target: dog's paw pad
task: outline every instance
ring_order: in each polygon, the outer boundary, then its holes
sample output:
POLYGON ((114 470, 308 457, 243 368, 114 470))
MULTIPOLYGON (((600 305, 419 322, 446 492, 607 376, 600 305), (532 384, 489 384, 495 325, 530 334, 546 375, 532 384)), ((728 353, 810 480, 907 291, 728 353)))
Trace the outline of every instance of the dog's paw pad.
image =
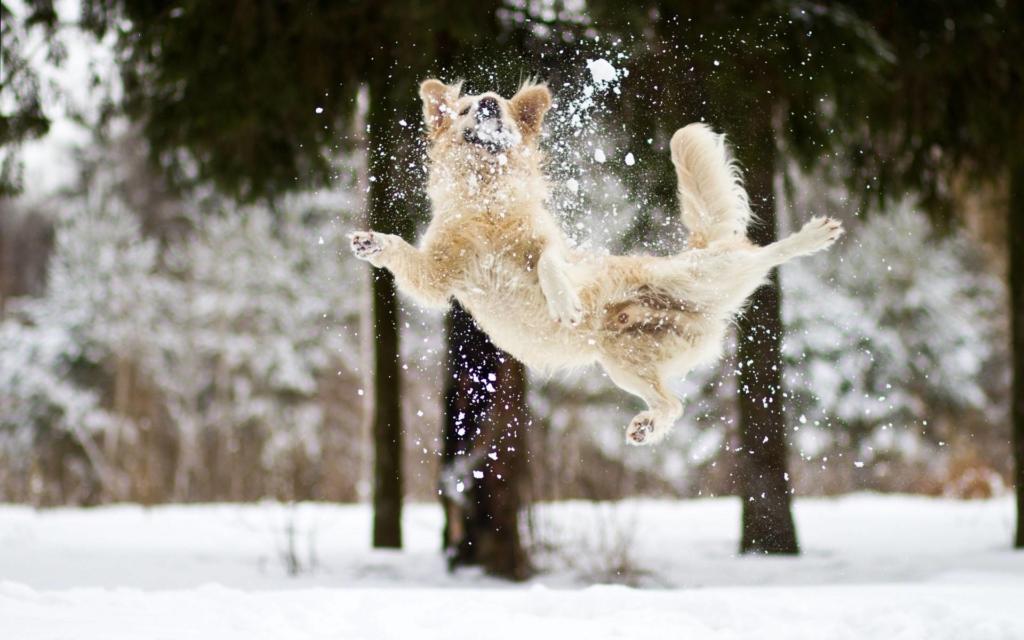
POLYGON ((626 440, 628 444, 635 445, 642 445, 652 440, 657 427, 655 419, 651 415, 640 414, 632 420, 626 432, 626 440))
POLYGON ((366 260, 371 258, 382 252, 384 247, 379 235, 370 231, 349 233, 351 247, 353 252, 357 258, 366 260))

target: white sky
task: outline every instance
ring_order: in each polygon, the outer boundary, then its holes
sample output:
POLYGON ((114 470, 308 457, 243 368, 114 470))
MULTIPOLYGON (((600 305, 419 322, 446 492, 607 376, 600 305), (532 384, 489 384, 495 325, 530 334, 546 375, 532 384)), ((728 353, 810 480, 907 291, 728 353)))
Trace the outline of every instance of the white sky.
MULTIPOLYGON (((58 36, 66 47, 67 55, 61 66, 55 66, 46 60, 45 36, 39 32, 33 33, 26 43, 26 50, 32 52, 31 62, 40 76, 45 113, 51 118, 51 129, 45 137, 26 142, 22 147, 21 154, 24 165, 24 192, 21 199, 30 202, 42 200, 59 189, 72 183, 77 172, 72 153, 74 147, 88 144, 90 140, 89 129, 72 121, 72 113, 84 113, 89 120, 96 117, 102 94, 120 90, 110 83, 119 83, 114 61, 114 34, 108 33, 103 42, 97 42, 91 35, 81 32, 74 26, 79 20, 79 0, 59 0, 56 4, 59 20, 62 25, 58 36), (108 85, 94 89, 90 86, 92 74, 98 74, 108 85)), ((27 11, 22 1, 14 0, 7 5, 16 16, 24 16, 27 11)))

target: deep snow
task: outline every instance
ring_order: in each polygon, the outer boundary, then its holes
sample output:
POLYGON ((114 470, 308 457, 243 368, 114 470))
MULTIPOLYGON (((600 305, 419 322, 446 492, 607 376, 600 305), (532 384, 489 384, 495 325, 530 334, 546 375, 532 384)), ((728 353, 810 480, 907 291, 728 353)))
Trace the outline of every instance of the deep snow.
POLYGON ((539 556, 549 570, 524 585, 510 585, 470 571, 449 575, 437 550, 442 515, 435 505, 410 505, 405 514, 406 551, 369 552, 369 509, 362 505, 207 505, 146 508, 132 506, 38 511, 18 506, 0 506, 0 639, 187 638, 623 638, 839 638, 1024 639, 1024 554, 1009 549, 1014 513, 1009 498, 970 502, 900 496, 856 495, 841 499, 798 499, 796 515, 804 553, 800 558, 737 557, 739 503, 734 498, 687 501, 628 501, 617 505, 581 503, 543 505, 535 510, 535 535, 559 549, 539 556), (282 562, 289 524, 295 527, 294 547, 304 572, 289 578, 282 562), (592 579, 630 581, 644 588, 587 584, 592 579))

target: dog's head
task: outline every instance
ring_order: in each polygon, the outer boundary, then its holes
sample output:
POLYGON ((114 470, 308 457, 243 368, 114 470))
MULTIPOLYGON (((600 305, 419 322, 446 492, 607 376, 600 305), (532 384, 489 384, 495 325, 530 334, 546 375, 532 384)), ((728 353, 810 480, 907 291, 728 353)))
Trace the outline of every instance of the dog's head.
POLYGON ((505 99, 493 92, 470 96, 460 95, 462 84, 446 85, 435 78, 423 82, 420 87, 424 118, 432 147, 441 146, 481 162, 509 156, 524 151, 528 152, 536 148, 544 117, 552 102, 551 94, 545 85, 526 83, 511 99, 505 99))

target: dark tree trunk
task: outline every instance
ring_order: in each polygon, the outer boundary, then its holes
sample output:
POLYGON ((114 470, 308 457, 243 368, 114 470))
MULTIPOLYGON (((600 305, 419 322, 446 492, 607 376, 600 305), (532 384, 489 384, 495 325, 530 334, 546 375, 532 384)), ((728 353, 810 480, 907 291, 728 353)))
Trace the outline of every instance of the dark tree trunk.
POLYGON ((1014 447, 1015 477, 1017 504, 1017 522, 1015 547, 1024 549, 1024 154, 1015 163, 1012 171, 1008 214, 1010 306, 1012 375, 1011 414, 1014 447))
MULTIPOLYGON (((402 544, 401 520, 403 496, 402 469, 402 430, 401 415, 402 381, 400 363, 400 343, 397 295, 393 276, 384 269, 374 269, 372 286, 373 308, 374 372, 372 431, 374 447, 373 486, 373 547, 400 548, 402 544)), ((370 90, 368 157, 369 172, 372 179, 369 184, 369 227, 375 231, 398 234, 406 230, 406 217, 394 197, 392 181, 396 178, 391 172, 395 139, 391 123, 395 115, 385 91, 376 92, 372 86, 370 90)))
POLYGON ((399 340, 396 295, 393 276, 384 270, 374 270, 373 294, 374 354, 375 365, 372 431, 374 444, 373 525, 373 547, 401 548, 402 544, 401 516, 402 512, 402 468, 401 379, 399 363, 399 340))
POLYGON ((530 420, 525 406, 526 380, 523 365, 495 347, 466 311, 454 303, 448 319, 449 376, 445 396, 441 497, 446 519, 442 542, 451 568, 473 564, 481 566, 489 573, 517 580, 525 579, 530 573, 529 560, 520 538, 519 515, 523 505, 525 432, 530 420))
MULTIPOLYGON (((791 493, 787 470, 787 448, 783 410, 781 345, 783 330, 780 310, 781 300, 777 271, 773 271, 770 282, 755 293, 746 312, 739 320, 738 358, 740 366, 739 395, 741 452, 739 462, 742 509, 741 553, 798 553, 798 544, 791 509, 791 493)), ((750 235, 756 244, 765 245, 776 240, 776 207, 773 188, 775 149, 770 126, 758 131, 745 165, 748 169, 746 183, 753 209, 761 221, 753 225, 750 235)))

